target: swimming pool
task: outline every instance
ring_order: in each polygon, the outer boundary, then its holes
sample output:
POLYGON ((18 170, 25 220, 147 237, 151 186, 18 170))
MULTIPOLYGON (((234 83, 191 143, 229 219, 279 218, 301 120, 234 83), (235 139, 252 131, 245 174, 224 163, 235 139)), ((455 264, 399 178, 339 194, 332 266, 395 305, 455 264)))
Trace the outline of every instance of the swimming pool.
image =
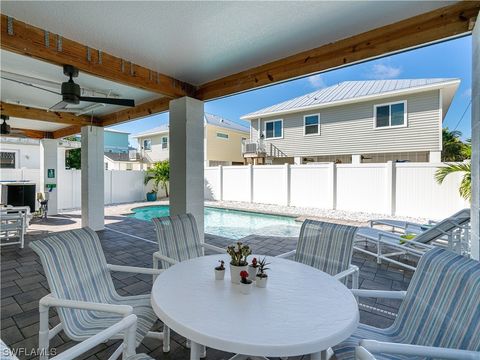
MULTIPOLYGON (((250 212, 217 208, 209 207, 204 207, 205 219, 205 233, 229 238, 237 240, 252 234, 267 236, 298 237, 300 229, 300 224, 291 217, 265 214, 250 212)), ((153 206, 141 207, 132 209, 133 214, 128 216, 142 220, 149 221, 154 217, 169 216, 169 205, 161 205, 159 206, 153 206)))

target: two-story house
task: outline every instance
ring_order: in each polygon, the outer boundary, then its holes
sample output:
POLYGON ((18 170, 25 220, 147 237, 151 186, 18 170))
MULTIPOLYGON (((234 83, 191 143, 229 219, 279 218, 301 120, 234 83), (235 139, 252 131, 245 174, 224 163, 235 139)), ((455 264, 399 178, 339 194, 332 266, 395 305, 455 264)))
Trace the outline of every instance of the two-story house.
POLYGON ((459 79, 434 78, 430 79, 347 81, 244 115, 242 119, 250 121, 250 140, 246 142, 243 151, 247 163, 267 163, 277 164, 290 163, 328 162, 347 163, 399 161, 424 162, 440 162, 442 147, 442 123, 457 89, 460 83, 459 79))
MULTIPOLYGON (((206 113, 204 115, 204 153, 205 166, 230 165, 243 164, 242 143, 248 139, 249 135, 249 128, 217 115, 206 113)), ((141 155, 147 162, 152 163, 168 159, 169 157, 169 129, 167 124, 141 133, 134 135, 138 142, 138 150, 141 155)))

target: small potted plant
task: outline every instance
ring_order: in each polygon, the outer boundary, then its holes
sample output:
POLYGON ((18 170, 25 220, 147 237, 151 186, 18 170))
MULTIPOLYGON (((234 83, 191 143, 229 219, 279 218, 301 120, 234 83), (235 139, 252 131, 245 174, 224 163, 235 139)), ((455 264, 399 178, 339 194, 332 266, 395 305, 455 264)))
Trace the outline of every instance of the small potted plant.
POLYGON ((227 247, 227 253, 231 256, 230 267, 231 282, 235 284, 239 284, 241 279, 240 274, 241 271, 247 271, 248 265, 247 257, 251 254, 251 250, 249 246, 245 245, 238 241, 236 245, 231 245, 227 247))
POLYGON ((215 279, 218 280, 223 280, 225 275, 225 271, 224 262, 223 260, 219 260, 220 263, 221 264, 216 267, 215 268, 215 279))
POLYGON ((265 288, 267 284, 268 276, 266 272, 266 270, 270 269, 266 266, 270 264, 266 262, 266 257, 263 258, 263 259, 258 262, 258 271, 256 275, 256 286, 261 288, 265 288))
POLYGON ((252 284, 252 280, 248 279, 249 275, 248 271, 243 270, 243 271, 240 272, 241 281, 240 279, 240 290, 242 294, 248 294, 251 292, 252 284))
POLYGON ((251 262, 251 263, 248 268, 249 278, 253 280, 251 281, 255 281, 256 275, 257 275, 258 265, 257 259, 254 257, 251 262))

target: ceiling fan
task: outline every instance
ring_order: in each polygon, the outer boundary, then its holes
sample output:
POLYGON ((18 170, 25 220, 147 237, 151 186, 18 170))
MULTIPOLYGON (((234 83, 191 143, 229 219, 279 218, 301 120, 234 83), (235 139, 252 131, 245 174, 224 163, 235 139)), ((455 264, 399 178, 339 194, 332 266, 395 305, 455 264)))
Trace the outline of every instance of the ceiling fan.
POLYGON ((9 76, 2 76, 2 78, 35 88, 62 96, 62 100, 56 104, 49 108, 49 110, 71 112, 80 110, 78 109, 70 109, 66 107, 71 104, 75 105, 80 103, 80 101, 92 102, 98 104, 107 104, 134 107, 136 102, 132 99, 123 99, 112 97, 82 96, 82 90, 80 86, 72 80, 74 77, 78 77, 79 73, 78 69, 71 65, 63 65, 63 73, 70 78, 69 80, 61 84, 61 92, 53 91, 33 84, 29 82, 22 81, 9 76))
POLYGON ((6 121, 9 120, 9 116, 1 114, 1 120, 3 120, 2 124, 0 126, 0 135, 14 135, 20 137, 24 137, 25 135, 22 130, 18 129, 11 129, 10 125, 8 125, 6 121))

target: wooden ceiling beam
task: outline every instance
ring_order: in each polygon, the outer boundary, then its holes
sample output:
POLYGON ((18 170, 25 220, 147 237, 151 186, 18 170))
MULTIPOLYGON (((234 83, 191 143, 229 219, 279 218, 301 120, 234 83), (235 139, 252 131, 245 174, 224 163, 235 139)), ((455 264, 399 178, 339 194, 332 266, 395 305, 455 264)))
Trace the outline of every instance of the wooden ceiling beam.
POLYGON ((0 110, 2 114, 12 117, 57 123, 61 124, 76 125, 100 125, 99 119, 95 118, 92 119, 90 116, 83 115, 77 116, 71 113, 51 111, 20 105, 11 104, 3 102, 0 102, 0 110))
POLYGON ((461 2, 357 35, 269 63, 201 85, 196 94, 197 99, 210 100, 300 77, 309 75, 355 63, 361 61, 390 54, 414 47, 457 36, 471 32, 471 24, 478 15, 480 8, 480 1, 461 1, 461 2))
POLYGON ((125 122, 138 119, 160 113, 168 111, 170 99, 168 98, 161 98, 155 100, 144 103, 136 106, 137 107, 130 108, 109 114, 100 117, 101 125, 106 127, 125 122))
MULTIPOLYGON (((11 131, 21 131, 25 137, 36 139, 53 138, 53 136, 52 132, 48 132, 37 130, 18 128, 11 128, 11 131)), ((6 136, 15 137, 21 137, 14 134, 10 135, 6 135, 6 136)))
POLYGON ((102 78, 137 88, 161 94, 168 97, 174 98, 194 95, 195 87, 191 85, 168 76, 101 51, 58 35, 1 14, 1 48, 13 52, 28 56, 58 65, 69 64, 75 66, 81 71, 102 78))
POLYGON ((52 138, 55 139, 63 138, 69 136, 81 133, 81 126, 75 125, 73 126, 71 126, 60 129, 52 132, 52 138))

